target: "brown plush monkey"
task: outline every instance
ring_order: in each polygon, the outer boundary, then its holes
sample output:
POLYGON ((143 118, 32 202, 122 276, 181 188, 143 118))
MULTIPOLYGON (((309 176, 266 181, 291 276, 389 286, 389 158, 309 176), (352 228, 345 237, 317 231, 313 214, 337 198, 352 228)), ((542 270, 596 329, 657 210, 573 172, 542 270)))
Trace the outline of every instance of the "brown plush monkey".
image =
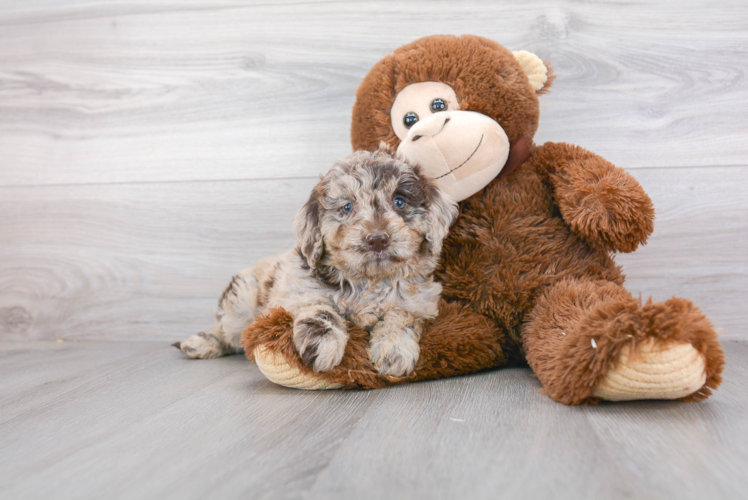
POLYGON ((665 399, 704 399, 720 384, 724 358, 718 339, 706 317, 687 299, 673 298, 661 303, 639 302, 623 286, 624 276, 611 257, 613 252, 630 252, 646 241, 653 229, 654 210, 651 201, 634 178, 602 158, 579 147, 561 143, 533 144, 539 118, 538 94, 547 91, 552 80, 549 67, 527 51, 513 53, 493 41, 475 36, 430 36, 402 47, 376 64, 359 87, 353 112, 352 139, 353 149, 375 149, 383 142, 412 162, 417 163, 460 204, 460 215, 444 244, 437 276, 444 286, 439 318, 428 324, 420 341, 421 353, 414 373, 400 380, 378 374, 367 357, 367 333, 353 328, 343 362, 330 372, 316 373, 300 361, 291 341, 291 317, 278 309, 256 320, 244 333, 245 350, 268 378, 283 385, 302 388, 374 388, 392 384, 459 375, 527 360, 551 398, 570 405, 600 400, 665 399))

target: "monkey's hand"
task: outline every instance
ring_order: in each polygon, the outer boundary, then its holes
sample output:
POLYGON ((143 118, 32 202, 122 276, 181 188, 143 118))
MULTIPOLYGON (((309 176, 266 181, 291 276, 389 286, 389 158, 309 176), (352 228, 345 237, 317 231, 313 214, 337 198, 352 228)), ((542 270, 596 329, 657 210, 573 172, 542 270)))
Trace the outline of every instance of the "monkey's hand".
POLYGON ((610 251, 631 252, 646 241, 653 230, 654 220, 654 207, 649 197, 638 182, 629 174, 601 157, 579 147, 561 143, 547 143, 536 150, 540 160, 548 167, 549 179, 554 188, 556 200, 563 218, 571 227, 573 231, 590 243, 610 251))

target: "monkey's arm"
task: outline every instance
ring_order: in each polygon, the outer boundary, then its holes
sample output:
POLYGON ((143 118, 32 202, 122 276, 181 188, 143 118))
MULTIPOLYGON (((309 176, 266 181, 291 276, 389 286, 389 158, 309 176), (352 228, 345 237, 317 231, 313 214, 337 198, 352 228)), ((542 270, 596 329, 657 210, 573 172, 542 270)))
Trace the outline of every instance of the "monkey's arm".
POLYGON ((547 170, 549 181, 553 187, 556 202, 564 219, 573 231, 593 245, 601 246, 609 251, 631 252, 646 241, 653 230, 654 218, 654 207, 649 197, 637 181, 631 175, 599 156, 580 147, 562 143, 546 143, 536 149, 533 156, 536 163, 547 170))

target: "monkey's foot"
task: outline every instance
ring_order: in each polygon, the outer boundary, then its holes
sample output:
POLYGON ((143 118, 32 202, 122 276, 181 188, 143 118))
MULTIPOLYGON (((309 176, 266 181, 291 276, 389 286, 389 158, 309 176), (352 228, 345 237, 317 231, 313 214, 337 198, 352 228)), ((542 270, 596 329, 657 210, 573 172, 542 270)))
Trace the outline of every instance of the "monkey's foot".
POLYGON ((265 377, 272 382, 279 385, 291 388, 307 390, 316 390, 339 389, 342 385, 329 382, 310 373, 303 373, 297 368, 289 364, 281 353, 274 352, 262 345, 254 349, 253 353, 255 362, 265 377))
POLYGON ((606 374, 593 391, 593 396, 612 401, 619 401, 649 399, 679 399, 695 393, 706 383, 706 359, 689 343, 678 342, 668 343, 657 342, 654 338, 640 344, 633 352, 629 345, 622 349, 617 365, 606 374))

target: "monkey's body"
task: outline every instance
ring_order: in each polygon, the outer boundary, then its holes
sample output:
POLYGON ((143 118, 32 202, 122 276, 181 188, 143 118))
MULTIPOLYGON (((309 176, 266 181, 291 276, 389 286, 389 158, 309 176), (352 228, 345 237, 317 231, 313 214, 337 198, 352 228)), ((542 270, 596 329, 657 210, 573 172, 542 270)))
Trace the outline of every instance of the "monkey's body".
POLYGON ((540 296, 562 280, 571 279, 612 282, 621 286, 624 279, 620 269, 604 249, 590 245, 577 235, 563 219, 554 201, 554 190, 548 172, 554 168, 533 157, 508 178, 495 180, 482 191, 462 203, 461 216, 445 242, 441 264, 436 276, 444 285, 442 296, 447 302, 461 302, 472 310, 487 317, 495 326, 497 335, 507 359, 515 359, 522 350, 522 335, 524 324, 540 296))
MULTIPOLYGON (((463 202, 461 216, 445 242, 437 278, 444 284, 442 297, 486 318, 496 341, 494 367, 525 358, 542 381, 547 394, 564 403, 580 403, 590 398, 594 387, 605 376, 623 347, 633 342, 643 344, 649 337, 677 341, 712 331, 705 318, 689 301, 675 298, 662 304, 641 305, 623 286, 624 276, 610 254, 610 247, 589 240, 605 231, 611 240, 622 237, 643 242, 651 230, 652 206, 644 192, 629 175, 596 155, 565 144, 547 144, 534 149, 534 155, 511 176, 493 182, 482 191, 463 202), (587 183, 606 195, 581 199, 583 206, 569 207, 574 200, 562 199, 562 203, 573 213, 597 212, 595 220, 607 221, 608 229, 587 227, 576 233, 564 218, 557 201, 566 187, 573 182, 587 183), (627 201, 634 210, 619 211, 621 200, 627 201), (619 206, 606 205, 604 196, 617 202, 619 206), (626 221, 626 213, 638 215, 626 221), (597 349, 608 355, 600 359, 597 349)), ((681 397, 706 395, 719 379, 706 380, 706 372, 703 379, 683 384, 681 397)), ((721 363, 721 350, 712 336, 704 336, 702 348, 721 363)), ((459 332, 462 336, 472 336, 472 331, 459 332)), ((440 323, 449 324, 447 317, 440 317, 440 323)))
POLYGON ((536 147, 531 142, 539 121, 538 93, 546 91, 552 79, 550 71, 537 57, 524 52, 512 53, 489 39, 469 36, 430 36, 400 48, 376 64, 359 87, 353 113, 352 140, 354 148, 371 149, 383 141, 420 165, 447 193, 462 201, 460 217, 445 241, 436 277, 444 286, 439 316, 424 327, 419 361, 411 376, 395 379, 378 376, 360 353, 366 332, 353 333, 341 365, 330 373, 314 374, 299 359, 289 343, 289 315, 278 309, 263 317, 244 332, 244 343, 248 356, 267 368, 268 359, 282 359, 285 372, 294 372, 329 387, 371 388, 396 383, 460 375, 525 359, 537 375, 547 395, 569 405, 604 399, 703 399, 720 384, 724 358, 716 334, 705 316, 687 299, 673 298, 662 303, 642 303, 623 288, 624 276, 612 257, 613 252, 633 252, 652 233, 654 216, 652 202, 634 178, 602 158, 576 146, 549 143, 536 147), (482 174, 495 168, 497 156, 508 165, 523 137, 530 145, 530 158, 512 173, 484 183, 482 174))

